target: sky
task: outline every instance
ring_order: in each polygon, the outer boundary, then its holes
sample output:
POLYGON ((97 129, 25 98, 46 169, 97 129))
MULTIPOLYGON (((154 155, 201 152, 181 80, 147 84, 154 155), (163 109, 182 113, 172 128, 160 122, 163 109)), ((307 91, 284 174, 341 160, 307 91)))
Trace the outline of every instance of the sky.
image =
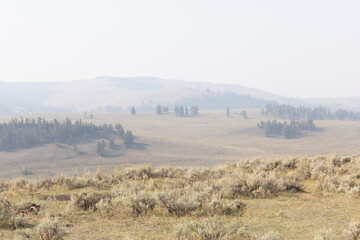
POLYGON ((0 81, 20 82, 47 81, 66 81, 93 78, 99 76, 133 77, 138 76, 153 76, 165 79, 236 84, 260 89, 290 97, 341 97, 360 96, 360 1, 304 0, 300 1, 222 0, 131 0, 125 1, 117 0, 0 0, 0 81))

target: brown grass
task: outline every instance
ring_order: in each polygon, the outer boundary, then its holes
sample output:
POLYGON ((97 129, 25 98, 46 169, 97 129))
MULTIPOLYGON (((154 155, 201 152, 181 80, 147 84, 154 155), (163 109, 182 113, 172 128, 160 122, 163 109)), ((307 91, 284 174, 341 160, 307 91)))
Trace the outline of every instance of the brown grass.
MULTIPOLYGON (((47 229, 53 234, 63 239, 330 239, 359 239, 350 237, 360 233, 359 216, 360 208, 359 191, 354 191, 360 187, 360 155, 345 157, 333 155, 310 158, 292 158, 267 161, 259 159, 239 161, 235 163, 197 169, 171 168, 133 167, 121 170, 117 169, 113 174, 102 173, 99 169, 96 173, 73 177, 64 176, 37 180, 11 180, 3 181, 4 186, 0 192, 8 218, 17 217, 15 211, 21 203, 28 202, 41 205, 40 212, 36 214, 26 214, 21 218, 27 224, 21 233, 37 236, 47 229), (71 201, 63 201, 43 196, 72 196, 71 201), (82 182, 79 188, 73 188, 74 183, 82 182), (332 186, 319 188, 319 184, 332 186), (325 172, 327 177, 322 177, 325 172)), ((14 230, 18 226, 0 229, 0 239, 13 239, 17 234, 14 230)))
MULTIPOLYGON (((24 167, 35 174, 26 177, 35 178, 42 176, 54 176, 61 173, 82 175, 88 171, 94 171, 99 164, 105 171, 110 172, 116 167, 123 167, 130 164, 150 164, 154 166, 181 166, 185 167, 202 166, 213 166, 220 163, 237 161, 241 158, 253 158, 260 156, 267 159, 276 158, 285 158, 289 156, 314 156, 331 152, 343 155, 353 154, 359 151, 360 140, 360 122, 346 121, 316 121, 316 126, 323 130, 316 132, 306 133, 307 136, 298 139, 266 138, 260 129, 255 126, 260 120, 267 120, 267 117, 260 115, 260 110, 248 110, 248 119, 233 115, 227 119, 225 111, 201 111, 199 116, 195 118, 183 118, 170 114, 158 115, 154 113, 139 113, 135 116, 131 116, 130 113, 118 114, 95 114, 95 119, 86 121, 91 121, 96 124, 111 123, 122 123, 125 129, 131 129, 136 137, 136 146, 131 149, 124 147, 120 138, 114 142, 122 148, 109 151, 107 157, 103 158, 97 156, 95 146, 96 142, 81 144, 77 144, 78 152, 74 151, 73 147, 63 144, 61 149, 53 145, 47 145, 42 147, 11 152, 0 152, 0 177, 12 178, 20 176, 24 167)), ((82 114, 49 114, 41 116, 50 119, 56 118, 63 121, 66 117, 76 120, 83 118, 82 114)), ((0 121, 7 120, 11 118, 2 116, 0 121)))

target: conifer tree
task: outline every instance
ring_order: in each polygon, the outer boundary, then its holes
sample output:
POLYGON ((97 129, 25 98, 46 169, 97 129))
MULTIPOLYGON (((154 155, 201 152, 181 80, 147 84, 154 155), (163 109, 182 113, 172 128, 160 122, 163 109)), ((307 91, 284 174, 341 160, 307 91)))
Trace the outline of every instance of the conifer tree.
POLYGON ((131 114, 134 115, 136 114, 135 107, 133 105, 131 108, 131 114))

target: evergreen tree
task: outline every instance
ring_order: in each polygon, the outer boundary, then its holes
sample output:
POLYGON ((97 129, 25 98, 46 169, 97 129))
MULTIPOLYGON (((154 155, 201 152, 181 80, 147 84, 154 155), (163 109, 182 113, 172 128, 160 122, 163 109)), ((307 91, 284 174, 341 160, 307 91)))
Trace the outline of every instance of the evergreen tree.
POLYGON ((136 114, 135 107, 133 105, 131 108, 131 114, 134 115, 136 114))
POLYGON ((124 130, 121 124, 119 123, 115 125, 115 128, 118 132, 119 136, 123 136, 124 134, 124 130))
POLYGON ((99 156, 104 157, 105 155, 105 145, 106 145, 104 141, 100 142, 102 143, 98 142, 96 146, 97 154, 99 156))
POLYGON ((230 108, 228 106, 226 109, 226 114, 228 118, 230 115, 230 108))
POLYGON ((191 107, 190 110, 190 114, 194 116, 198 115, 198 110, 199 110, 196 104, 195 106, 191 107))
POLYGON ((124 139, 124 143, 127 147, 131 147, 133 144, 133 136, 131 131, 127 131, 124 136, 123 141, 124 139))
POLYGON ((159 103, 156 108, 156 113, 158 114, 162 114, 162 107, 159 103))
POLYGON ((291 138, 290 126, 286 124, 283 128, 283 137, 287 139, 291 138))
POLYGON ((115 143, 114 139, 111 139, 109 143, 109 145, 110 149, 114 149, 115 143))
POLYGON ((179 109, 179 115, 182 116, 184 115, 184 106, 180 106, 179 109))
POLYGON ((7 151, 15 149, 20 149, 33 147, 49 143, 56 143, 59 147, 63 143, 74 144, 93 139, 97 139, 101 138, 105 139, 109 139, 117 135, 122 136, 124 135, 124 131, 120 123, 115 125, 116 132, 112 124, 103 124, 103 126, 96 126, 91 123, 86 123, 80 120, 73 122, 68 118, 64 121, 60 122, 55 119, 51 122, 41 118, 35 119, 27 119, 13 119, 7 123, 0 124, 0 150, 4 150, 7 151))
POLYGON ((243 110, 241 113, 241 114, 243 117, 243 118, 247 119, 247 116, 246 111, 243 110))

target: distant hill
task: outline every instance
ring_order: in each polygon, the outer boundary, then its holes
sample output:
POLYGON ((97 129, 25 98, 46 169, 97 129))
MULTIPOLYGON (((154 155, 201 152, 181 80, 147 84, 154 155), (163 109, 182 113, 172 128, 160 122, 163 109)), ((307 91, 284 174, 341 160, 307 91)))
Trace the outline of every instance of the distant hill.
POLYGON ((264 106, 270 102, 275 102, 294 105, 316 106, 319 105, 335 108, 360 109, 360 98, 338 99, 295 99, 283 97, 278 95, 263 91, 238 85, 218 84, 172 80, 166 80, 154 77, 137 77, 131 78, 109 77, 98 77, 93 79, 80 80, 67 82, 23 83, 18 83, 0 82, 0 114, 15 114, 38 113, 65 112, 96 111, 103 111, 116 112, 127 111, 129 107, 134 106, 141 111, 146 111, 153 110, 157 104, 169 105, 170 106, 176 104, 199 105, 200 109, 220 109, 228 106, 232 108, 259 108, 264 106))

